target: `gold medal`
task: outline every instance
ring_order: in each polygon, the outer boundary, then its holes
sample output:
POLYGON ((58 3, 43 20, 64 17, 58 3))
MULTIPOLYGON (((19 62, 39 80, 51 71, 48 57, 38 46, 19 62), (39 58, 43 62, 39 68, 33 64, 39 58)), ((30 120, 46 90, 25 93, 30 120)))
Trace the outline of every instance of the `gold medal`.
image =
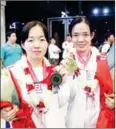
POLYGON ((71 58, 68 58, 67 60, 66 67, 69 72, 74 72, 78 67, 78 66, 75 60, 71 58))

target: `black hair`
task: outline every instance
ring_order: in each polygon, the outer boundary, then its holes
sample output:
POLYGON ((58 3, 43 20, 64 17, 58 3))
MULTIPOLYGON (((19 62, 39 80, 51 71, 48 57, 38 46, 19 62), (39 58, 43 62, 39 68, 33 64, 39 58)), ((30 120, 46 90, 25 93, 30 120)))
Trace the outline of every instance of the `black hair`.
POLYGON ((48 38, 48 33, 47 28, 42 22, 36 21, 30 21, 32 22, 28 22, 27 25, 26 23, 22 29, 21 36, 21 41, 23 44, 28 37, 29 32, 31 28, 37 25, 40 25, 38 26, 42 27, 46 40, 49 41, 48 38))
POLYGON ((12 33, 15 33, 16 35, 16 30, 10 30, 6 33, 6 37, 10 37, 12 33))
MULTIPOLYGON (((90 28, 90 24, 88 20, 85 16, 78 16, 74 19, 73 19, 69 27, 69 31, 71 36, 72 36, 72 30, 75 25, 82 22, 86 23, 90 28)), ((91 27, 90 30, 91 32, 91 27)))
POLYGON ((109 40, 108 39, 111 35, 115 35, 111 32, 109 32, 105 34, 104 37, 105 40, 109 40))
POLYGON ((52 36, 51 38, 50 36, 49 41, 54 38, 52 36))
MULTIPOLYGON (((27 23, 26 23, 22 29, 21 36, 20 34, 21 40, 21 44, 25 44, 23 43, 27 40, 29 33, 30 29, 37 25, 40 25, 38 26, 42 27, 45 37, 47 41, 48 42, 49 42, 48 35, 47 27, 41 22, 37 21, 31 21, 27 23)), ((26 53, 24 49, 22 47, 23 51, 24 55, 26 53)))

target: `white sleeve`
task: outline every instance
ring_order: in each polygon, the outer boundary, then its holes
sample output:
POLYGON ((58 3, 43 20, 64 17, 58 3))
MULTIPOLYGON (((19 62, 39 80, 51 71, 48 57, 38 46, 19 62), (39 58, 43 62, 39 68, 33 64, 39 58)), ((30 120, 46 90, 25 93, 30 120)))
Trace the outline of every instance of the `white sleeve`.
POLYGON ((60 54, 61 50, 57 45, 56 47, 57 51, 59 51, 60 54))
POLYGON ((69 99, 70 95, 70 87, 66 84, 61 86, 60 87, 60 91, 59 89, 58 93, 59 107, 61 107, 67 103, 69 99))
POLYGON ((60 91, 59 89, 58 94, 59 106, 60 108, 70 101, 70 100, 74 98, 75 94, 74 91, 76 90, 73 90, 73 85, 72 87, 71 82, 74 81, 70 79, 73 77, 68 77, 67 80, 67 82, 60 86, 60 91), (72 96, 73 96, 73 97, 72 98, 72 96))
POLYGON ((59 51, 60 53, 60 49, 57 45, 53 45, 55 46, 52 46, 52 52, 58 52, 59 51))
POLYGON ((50 51, 50 46, 48 46, 48 51, 49 55, 50 53, 51 49, 50 51))
POLYGON ((110 47, 110 45, 108 44, 104 44, 106 45, 103 45, 101 52, 102 53, 107 53, 107 52, 110 47))
POLYGON ((66 41, 62 43, 62 48, 65 49, 66 49, 67 43, 67 41, 66 41))
POLYGON ((50 45, 48 49, 49 55, 52 55, 53 53, 53 49, 55 49, 51 46, 50 45))
POLYGON ((52 46, 50 44, 49 49, 49 51, 52 51, 52 46))
POLYGON ((62 44, 62 48, 64 49, 64 41, 62 44))
POLYGON ((57 51, 57 47, 55 46, 56 45, 52 46, 51 50, 53 51, 51 52, 56 52, 57 51))

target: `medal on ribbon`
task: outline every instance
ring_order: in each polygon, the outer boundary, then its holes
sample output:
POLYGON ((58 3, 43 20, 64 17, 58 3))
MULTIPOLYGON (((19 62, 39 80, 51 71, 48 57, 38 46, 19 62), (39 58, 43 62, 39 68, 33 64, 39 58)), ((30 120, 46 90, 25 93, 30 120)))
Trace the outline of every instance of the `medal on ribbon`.
POLYGON ((52 84, 53 85, 55 86, 53 87, 59 87, 59 86, 62 82, 62 77, 59 72, 54 72, 51 77, 50 79, 52 84))
POLYGON ((54 95, 55 94, 59 92, 57 91, 61 88, 59 87, 62 82, 62 77, 60 73, 58 72, 54 72, 51 77, 50 80, 53 87, 54 85, 53 90, 54 95))
POLYGON ((80 70, 78 66, 78 64, 76 60, 75 55, 72 53, 70 53, 70 57, 68 59, 67 57, 66 65, 66 69, 67 69, 69 73, 73 73, 73 79, 76 79, 74 78, 80 74, 80 70))
POLYGON ((76 61, 70 58, 67 59, 66 67, 69 72, 74 72, 78 67, 76 61))

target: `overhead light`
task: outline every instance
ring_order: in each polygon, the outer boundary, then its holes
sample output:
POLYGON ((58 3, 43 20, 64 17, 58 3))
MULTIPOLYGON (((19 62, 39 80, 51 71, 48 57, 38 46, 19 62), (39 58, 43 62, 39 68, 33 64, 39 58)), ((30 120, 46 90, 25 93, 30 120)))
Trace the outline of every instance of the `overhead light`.
POLYGON ((109 9, 108 8, 104 8, 103 10, 103 14, 106 15, 109 13, 109 9))
POLYGON ((99 13, 99 9, 98 8, 94 8, 92 12, 93 12, 94 15, 98 15, 99 13))

